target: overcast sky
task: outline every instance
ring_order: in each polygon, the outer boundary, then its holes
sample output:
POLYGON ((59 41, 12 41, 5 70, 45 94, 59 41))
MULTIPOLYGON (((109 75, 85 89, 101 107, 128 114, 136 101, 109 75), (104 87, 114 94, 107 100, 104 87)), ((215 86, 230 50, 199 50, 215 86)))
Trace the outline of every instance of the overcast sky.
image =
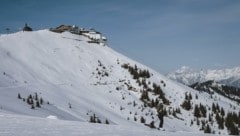
POLYGON ((92 27, 106 35, 109 41, 109 46, 121 53, 129 57, 145 64, 162 73, 166 73, 175 70, 184 65, 197 69, 222 68, 240 66, 240 0, 1 0, 0 11, 0 29, 1 33, 5 32, 6 28, 10 28, 10 31, 18 31, 26 22, 35 30, 46 28, 54 27, 60 24, 73 24, 88 28, 92 27))

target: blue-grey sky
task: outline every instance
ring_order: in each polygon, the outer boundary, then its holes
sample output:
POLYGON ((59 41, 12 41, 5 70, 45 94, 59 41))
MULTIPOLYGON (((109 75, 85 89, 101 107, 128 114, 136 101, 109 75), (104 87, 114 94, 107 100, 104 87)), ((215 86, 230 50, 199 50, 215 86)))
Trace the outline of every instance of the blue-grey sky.
POLYGON ((108 36, 109 46, 121 53, 147 65, 158 71, 165 73, 175 70, 184 65, 197 69, 220 68, 240 66, 240 0, 1 0, 0 11, 0 29, 1 33, 5 32, 6 28, 10 28, 10 31, 18 31, 26 22, 35 30, 46 28, 54 27, 60 24, 73 24, 88 28, 92 27, 108 36))

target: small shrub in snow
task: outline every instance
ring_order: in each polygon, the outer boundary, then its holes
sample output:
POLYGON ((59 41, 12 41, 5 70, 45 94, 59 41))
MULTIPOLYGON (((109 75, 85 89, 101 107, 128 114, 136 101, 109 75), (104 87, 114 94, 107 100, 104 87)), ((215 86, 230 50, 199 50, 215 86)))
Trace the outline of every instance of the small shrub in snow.
POLYGON ((109 122, 106 118, 105 123, 105 124, 109 124, 109 122))
POLYGON ((17 99, 22 99, 21 95, 20 94, 19 92, 17 97, 19 98, 17 99))
POLYGON ((144 124, 145 122, 145 120, 143 116, 141 116, 140 121, 140 122, 144 124))
POLYGON ((36 101, 36 107, 40 108, 41 107, 39 101, 36 101))

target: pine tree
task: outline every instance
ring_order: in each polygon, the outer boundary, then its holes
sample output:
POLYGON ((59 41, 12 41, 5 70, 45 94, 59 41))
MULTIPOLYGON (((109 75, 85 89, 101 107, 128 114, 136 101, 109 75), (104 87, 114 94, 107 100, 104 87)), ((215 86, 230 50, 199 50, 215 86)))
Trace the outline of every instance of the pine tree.
POLYGON ((88 122, 95 123, 96 123, 96 115, 94 113, 93 116, 90 116, 90 121, 88 122))
POLYGON ((27 98, 27 104, 31 105, 31 99, 27 98))
POLYGON ((239 135, 239 132, 238 127, 233 124, 232 124, 230 128, 229 127, 230 133, 228 134, 233 135, 239 135))
POLYGON ((224 117, 225 116, 225 112, 223 108, 221 107, 220 113, 222 114, 220 115, 224 117))
POLYGON ((145 123, 145 120, 143 116, 141 116, 140 121, 141 123, 145 123))
POLYGON ((202 127, 201 130, 205 130, 206 127, 205 126, 206 123, 205 120, 202 120, 201 123, 202 123, 202 127))
POLYGON ((204 130, 204 133, 211 133, 211 129, 209 125, 207 123, 207 125, 204 130))
POLYGON ((240 110, 238 113, 238 119, 237 123, 240 128, 240 110))
POLYGON ((41 106, 42 105, 44 101, 43 100, 41 96, 40 101, 41 106))
POLYGON ((97 123, 101 124, 101 121, 98 117, 97 122, 97 123))
POLYGON ((36 91, 35 94, 35 100, 38 101, 38 95, 36 91))
POLYGON ((190 126, 194 125, 193 124, 193 120, 191 120, 190 126))
POLYGON ((215 103, 212 103, 212 110, 215 114, 216 112, 216 108, 215 103))
POLYGON ((19 92, 18 94, 18 99, 22 99, 21 95, 20 94, 19 92))
POLYGON ((208 121, 211 122, 213 121, 212 118, 211 114, 209 113, 208 117, 208 121))
POLYGON ((220 110, 218 103, 216 105, 216 111, 219 112, 220 110))
POLYGON ((36 101, 36 107, 40 108, 41 107, 39 101, 36 101))
POLYGON ((153 98, 151 101, 150 107, 155 107, 155 102, 153 98))
POLYGON ((175 117, 176 117, 176 111, 173 109, 172 115, 175 117))
POLYGON ((155 100, 155 105, 156 107, 159 103, 159 101, 157 97, 155 100))
POLYGON ((179 107, 177 108, 176 109, 176 113, 177 113, 181 114, 181 111, 179 107))
POLYGON ((35 106, 33 105, 31 105, 31 109, 35 109, 35 106))
POLYGON ((198 99, 198 95, 196 93, 195 98, 196 99, 198 99))
POLYGON ((144 100, 149 100, 148 92, 147 91, 143 91, 140 99, 143 101, 144 100))
POLYGON ((192 100, 192 94, 190 92, 189 96, 189 100, 192 100))
POLYGON ((220 129, 224 129, 224 118, 222 117, 219 123, 218 129, 219 128, 220 129))
POLYGON ((194 116, 198 118, 201 117, 200 111, 198 105, 195 105, 194 112, 194 116))
POLYGON ((135 101, 133 101, 133 107, 135 107, 137 105, 135 101))
POLYGON ((137 119, 134 115, 134 121, 137 121, 137 119))
POLYGON ((90 115, 90 118, 89 122, 94 123, 95 122, 92 115, 91 117, 90 115))
POLYGON ((31 94, 27 97, 30 99, 32 99, 32 95, 31 94))
POLYGON ((105 123, 105 124, 109 124, 109 122, 106 118, 105 123))
POLYGON ((197 119, 197 124, 199 127, 200 123, 200 122, 198 118, 197 119))
POLYGON ((185 100, 189 100, 189 97, 187 93, 185 93, 185 100))
POLYGON ((220 118, 221 119, 218 113, 217 112, 215 118, 217 122, 220 122, 220 118))
POLYGON ((199 108, 201 113, 201 117, 206 117, 207 110, 205 106, 203 106, 200 102, 200 107, 199 108))
POLYGON ((93 116, 94 123, 96 123, 96 115, 94 113, 93 116))
POLYGON ((190 110, 192 108, 191 103, 191 101, 189 100, 184 100, 184 101, 181 106, 186 110, 190 110))

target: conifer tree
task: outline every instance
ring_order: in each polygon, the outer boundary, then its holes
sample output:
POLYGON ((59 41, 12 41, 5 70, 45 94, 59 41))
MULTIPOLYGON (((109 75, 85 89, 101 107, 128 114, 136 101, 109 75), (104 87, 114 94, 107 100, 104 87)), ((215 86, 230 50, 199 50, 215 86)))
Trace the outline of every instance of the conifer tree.
POLYGON ((141 123, 145 123, 145 120, 143 116, 141 116, 140 121, 141 123))
POLYGON ((38 95, 36 91, 35 94, 35 100, 38 101, 38 95))
POLYGON ((198 99, 198 95, 196 93, 195 98, 196 99, 198 99))
POLYGON ((21 95, 20 94, 19 92, 18 94, 18 99, 22 99, 21 95))
POLYGON ((134 121, 137 121, 137 119, 134 115, 134 121))
POLYGON ((212 103, 212 110, 215 114, 216 112, 216 108, 215 103, 212 103))
POLYGON ((36 101, 36 107, 40 108, 41 107, 39 101, 36 101))
POLYGON ((101 124, 101 121, 98 117, 97 122, 97 123, 101 124))
POLYGON ((191 120, 190 126, 194 125, 193 124, 193 120, 191 120))
POLYGON ((200 107, 199 108, 201 113, 201 117, 206 117, 207 110, 205 106, 203 106, 200 102, 200 107))
POLYGON ((197 119, 197 124, 199 127, 200 123, 200 122, 198 118, 197 119))
POLYGON ((216 105, 216 111, 219 112, 220 110, 218 103, 216 105))
POLYGON ((41 106, 42 105, 44 101, 43 100, 41 96, 40 101, 41 106))
POLYGON ((35 109, 35 107, 32 103, 31 108, 31 109, 35 109))
POLYGON ((207 123, 207 125, 204 130, 204 133, 211 133, 211 129, 209 125, 207 123))
POLYGON ((191 101, 189 100, 184 100, 184 101, 181 106, 186 110, 190 110, 192 108, 191 103, 191 101))
POLYGON ((198 118, 201 117, 200 111, 198 105, 195 105, 194 112, 194 116, 198 118))
POLYGON ((211 114, 209 113, 208 117, 208 121, 211 122, 213 121, 212 118, 211 114))
POLYGON ((109 124, 109 122, 106 118, 105 123, 105 124, 109 124))
POLYGON ((225 116, 225 112, 223 108, 221 107, 220 113, 222 114, 220 115, 224 117, 225 116))
POLYGON ((30 99, 32 99, 32 95, 31 94, 27 97, 30 99))
POLYGON ((187 93, 185 93, 185 100, 189 100, 189 97, 187 93))
POLYGON ((190 92, 189 96, 189 100, 192 100, 192 94, 190 92))

